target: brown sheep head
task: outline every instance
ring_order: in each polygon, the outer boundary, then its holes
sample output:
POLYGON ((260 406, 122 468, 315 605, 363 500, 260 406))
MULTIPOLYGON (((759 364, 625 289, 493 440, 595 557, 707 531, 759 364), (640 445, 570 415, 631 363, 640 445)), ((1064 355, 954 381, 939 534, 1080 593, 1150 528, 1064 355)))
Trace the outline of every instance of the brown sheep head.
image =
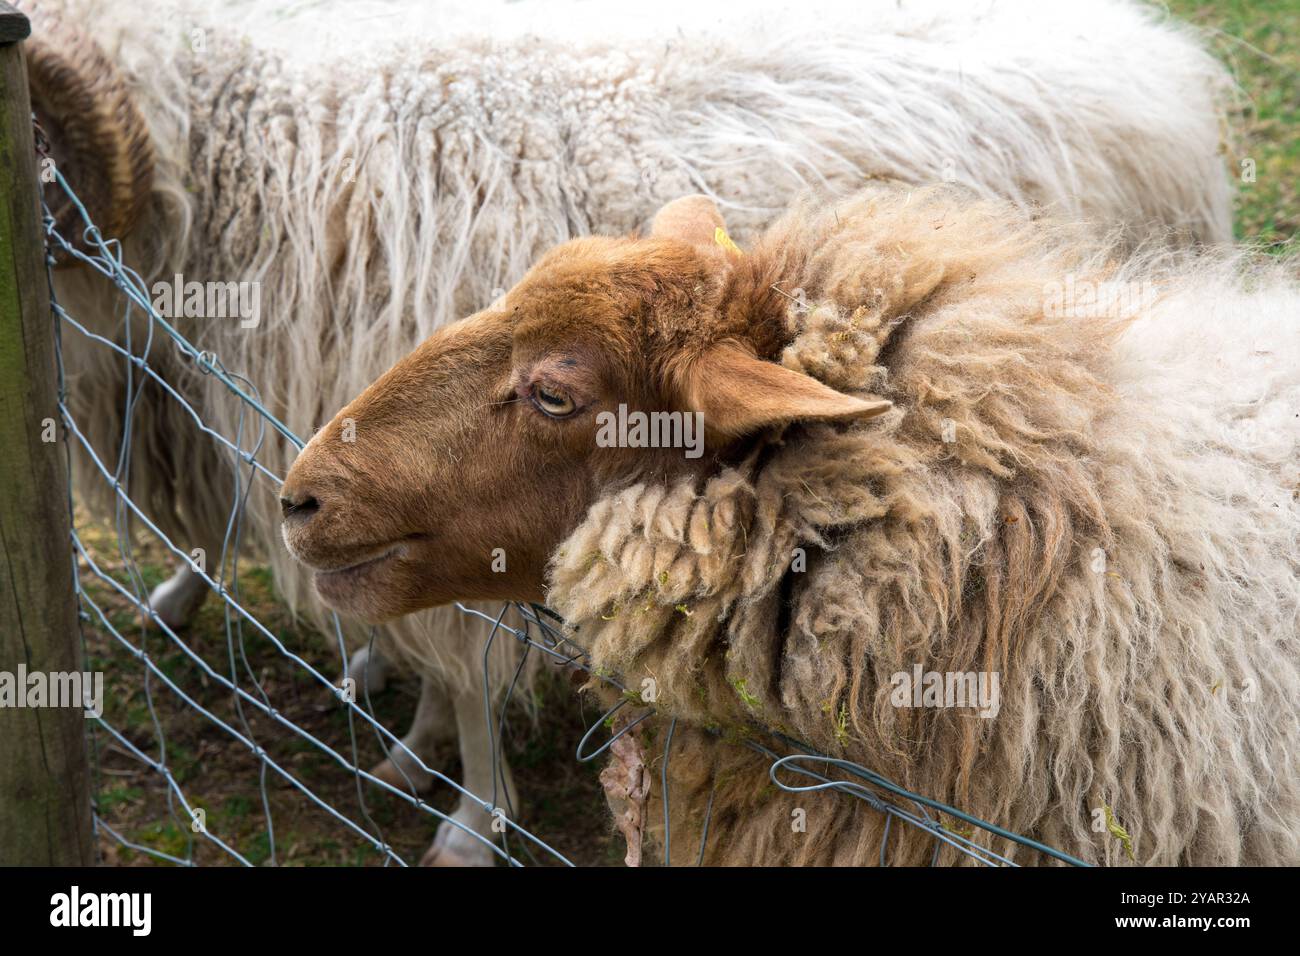
POLYGON ((296 558, 315 570, 315 586, 327 605, 373 623, 457 599, 543 600, 547 560, 598 497, 623 483, 709 473, 737 456, 747 436, 795 421, 876 416, 889 408, 887 401, 849 396, 773 362, 788 340, 786 294, 777 285, 795 264, 779 249, 742 255, 728 238, 712 201, 696 195, 672 202, 658 213, 648 239, 595 237, 573 240, 550 251, 494 306, 437 332, 365 390, 312 439, 294 463, 281 492, 284 540, 296 558))

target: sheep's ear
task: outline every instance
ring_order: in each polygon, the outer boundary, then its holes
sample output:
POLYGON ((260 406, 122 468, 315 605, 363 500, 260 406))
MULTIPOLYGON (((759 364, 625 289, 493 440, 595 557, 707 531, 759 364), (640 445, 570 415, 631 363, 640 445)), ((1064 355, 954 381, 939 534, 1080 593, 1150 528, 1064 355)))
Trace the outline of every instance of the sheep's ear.
POLYGON ((843 394, 806 375, 758 358, 734 342, 711 347, 686 368, 684 386, 686 403, 691 410, 703 412, 705 428, 726 437, 740 436, 768 426, 797 421, 871 418, 887 412, 893 404, 885 399, 865 399, 843 394))
POLYGON ((654 217, 651 228, 651 237, 673 239, 689 243, 703 252, 720 257, 739 252, 727 234, 724 220, 715 203, 704 195, 690 195, 665 204, 654 217))

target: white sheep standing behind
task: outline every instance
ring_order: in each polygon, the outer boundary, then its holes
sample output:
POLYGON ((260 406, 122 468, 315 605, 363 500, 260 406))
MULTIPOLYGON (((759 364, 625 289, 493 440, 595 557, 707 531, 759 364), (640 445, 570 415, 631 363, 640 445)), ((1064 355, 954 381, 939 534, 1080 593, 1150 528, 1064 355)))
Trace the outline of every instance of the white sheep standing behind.
MULTIPOLYGON (((553 3, 469 4, 328 3, 291 13, 263 1, 208 5, 154 0, 126 5, 66 0, 71 22, 90 24, 140 106, 156 158, 152 190, 126 254, 150 278, 259 282, 259 321, 179 320, 188 337, 254 382, 268 408, 304 437, 433 329, 491 303, 543 249, 578 234, 635 230, 662 202, 689 191, 715 196, 742 241, 806 184, 846 192, 870 178, 965 182, 977 192, 1119 228, 1131 239, 1224 240, 1230 237, 1230 188, 1219 153, 1224 71, 1185 30, 1144 6, 1116 0, 1077 10, 1067 3, 1013 2, 957 8, 879 0, 869 3, 763 4, 724 14, 683 3, 626 9, 553 3)), ((226 458, 166 396, 146 394, 135 415, 132 492, 179 543, 218 555, 226 526, 232 476, 226 458)), ((493 791, 481 696, 482 629, 453 611, 411 617, 384 634, 425 676, 420 708, 406 744, 423 757, 437 738, 457 729, 469 790, 493 791)), ((69 339, 75 411, 97 445, 112 450, 121 432, 122 363, 69 339)), ((243 411, 221 385, 167 350, 150 360, 223 434, 237 435, 243 411)), ((265 546, 290 601, 321 618, 308 582, 270 541, 277 523, 273 495, 250 498, 252 544, 265 546)), ((94 327, 120 332, 120 307, 98 278, 64 272, 57 289, 66 307, 94 327)), ((163 618, 180 624, 206 591, 184 568, 152 596, 163 618)), ((489 862, 487 849, 455 826, 442 826, 429 862, 489 862)), ((503 688, 519 659, 514 642, 495 642, 489 685, 503 688)), ((270 440, 259 458, 282 475, 293 457, 286 443, 270 440)), ((489 818, 473 803, 461 802, 456 822, 487 835, 489 818)), ((423 785, 429 779, 405 758, 401 767, 423 785)))

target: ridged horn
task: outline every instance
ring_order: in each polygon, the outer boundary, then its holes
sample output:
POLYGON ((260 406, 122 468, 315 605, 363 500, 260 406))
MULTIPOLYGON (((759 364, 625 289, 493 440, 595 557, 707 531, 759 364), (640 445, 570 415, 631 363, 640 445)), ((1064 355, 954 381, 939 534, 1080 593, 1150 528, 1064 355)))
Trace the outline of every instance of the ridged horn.
MULTIPOLYGON (((48 140, 49 155, 85 206, 104 239, 127 236, 143 212, 151 191, 155 158, 147 125, 125 79, 100 46, 60 12, 23 3, 32 24, 32 33, 25 45, 33 111, 48 140)), ((74 206, 54 181, 44 184, 45 197, 62 235, 77 247, 82 249, 84 226, 74 206)), ((58 256, 61 265, 72 257, 58 256)))

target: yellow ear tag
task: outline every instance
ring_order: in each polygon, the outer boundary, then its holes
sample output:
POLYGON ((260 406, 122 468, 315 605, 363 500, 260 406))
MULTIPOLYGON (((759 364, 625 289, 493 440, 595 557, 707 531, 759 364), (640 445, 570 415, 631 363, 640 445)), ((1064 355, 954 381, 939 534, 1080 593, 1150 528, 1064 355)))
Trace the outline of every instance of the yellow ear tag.
POLYGON ((730 252, 740 255, 744 254, 727 233, 723 227, 720 226, 715 228, 715 233, 714 235, 715 243, 730 252))

